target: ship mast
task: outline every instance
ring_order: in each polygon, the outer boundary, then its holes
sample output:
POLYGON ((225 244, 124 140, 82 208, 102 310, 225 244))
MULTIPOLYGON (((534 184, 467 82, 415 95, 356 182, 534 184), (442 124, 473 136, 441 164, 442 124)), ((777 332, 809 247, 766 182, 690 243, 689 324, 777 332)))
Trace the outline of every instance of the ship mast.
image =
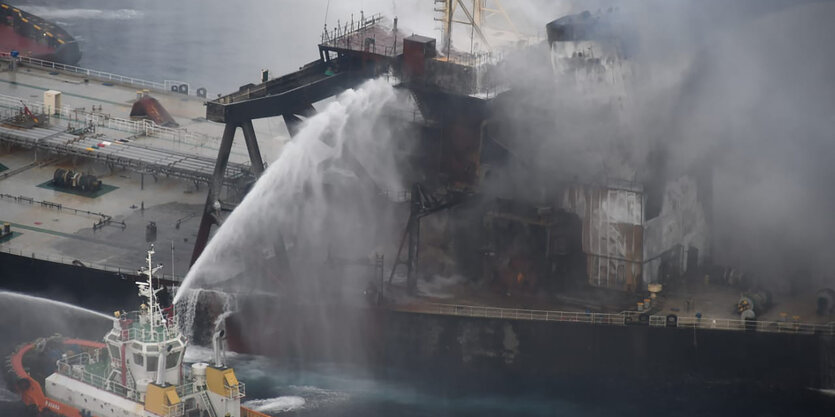
MULTIPOLYGON (((147 276, 147 283, 137 282, 139 289, 139 295, 148 299, 148 313, 150 320, 151 329, 155 329, 159 325, 165 325, 165 322, 161 320, 161 310, 157 302, 156 293, 162 289, 153 290, 153 277, 156 272, 163 267, 162 263, 154 267, 152 263, 152 257, 155 252, 153 243, 151 244, 146 257, 148 263, 148 267, 140 267, 139 274, 147 276)), ((151 331, 152 338, 155 338, 156 332, 151 331)))

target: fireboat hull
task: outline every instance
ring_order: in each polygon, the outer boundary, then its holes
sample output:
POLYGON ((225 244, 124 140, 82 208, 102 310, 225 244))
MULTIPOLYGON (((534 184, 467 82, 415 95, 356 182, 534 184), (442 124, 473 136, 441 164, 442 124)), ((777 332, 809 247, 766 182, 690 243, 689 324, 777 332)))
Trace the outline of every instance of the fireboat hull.
POLYGON ((61 354, 68 351, 79 352, 102 348, 106 345, 102 343, 84 340, 58 337, 20 345, 9 357, 7 363, 8 368, 5 374, 7 385, 19 395, 26 407, 27 415, 34 416, 48 416, 53 415, 69 417, 86 417, 82 410, 49 397, 44 393, 43 386, 44 378, 52 372, 55 362, 61 354))

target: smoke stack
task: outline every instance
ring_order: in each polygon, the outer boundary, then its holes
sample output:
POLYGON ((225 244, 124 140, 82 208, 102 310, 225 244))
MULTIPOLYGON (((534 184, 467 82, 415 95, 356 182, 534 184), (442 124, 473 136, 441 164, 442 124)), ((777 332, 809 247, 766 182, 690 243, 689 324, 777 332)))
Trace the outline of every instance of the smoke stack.
POLYGON ((161 345, 158 359, 156 380, 155 384, 161 386, 165 384, 165 378, 166 360, 168 351, 170 351, 171 347, 170 344, 167 349, 163 349, 161 345))
POLYGON ((221 340, 225 334, 225 330, 219 330, 214 333, 212 343, 213 343, 214 363, 214 367, 223 367, 224 363, 222 362, 221 347, 221 340))

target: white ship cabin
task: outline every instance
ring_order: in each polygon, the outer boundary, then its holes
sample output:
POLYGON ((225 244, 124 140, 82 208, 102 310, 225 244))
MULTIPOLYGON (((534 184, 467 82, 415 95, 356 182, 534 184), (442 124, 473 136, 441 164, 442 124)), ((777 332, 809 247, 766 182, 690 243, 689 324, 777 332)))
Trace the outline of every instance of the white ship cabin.
POLYGON ((150 268, 151 249, 149 253, 148 282, 138 283, 141 295, 149 301, 138 311, 128 313, 116 312, 112 329, 104 337, 105 348, 58 360, 58 371, 46 378, 46 396, 79 409, 82 416, 121 417, 169 417, 190 416, 239 417, 241 413, 240 401, 245 395, 245 385, 238 381, 233 369, 224 366, 220 352, 223 331, 215 332, 215 360, 213 365, 198 363, 188 368, 182 367, 187 340, 177 329, 172 311, 160 309, 156 301, 156 291, 152 290, 150 277, 158 268, 150 268))

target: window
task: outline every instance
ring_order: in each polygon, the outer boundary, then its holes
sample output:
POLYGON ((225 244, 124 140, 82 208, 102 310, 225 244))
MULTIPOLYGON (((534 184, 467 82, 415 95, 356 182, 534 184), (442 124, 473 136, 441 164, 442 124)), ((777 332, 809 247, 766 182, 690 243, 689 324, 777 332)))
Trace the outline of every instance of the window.
POLYGON ((180 353, 180 351, 173 351, 168 354, 166 358, 166 369, 170 369, 174 368, 178 365, 180 353))
POLYGON ((143 360, 143 356, 139 353, 135 353, 134 356, 134 363, 139 366, 142 366, 144 362, 143 360))
POLYGON ((154 356, 149 356, 147 359, 147 363, 146 370, 149 371, 156 371, 158 364, 158 357, 154 356))
POLYGON ((120 359, 120 351, 118 347, 112 345, 108 345, 108 348, 110 353, 110 357, 116 359, 120 359))

